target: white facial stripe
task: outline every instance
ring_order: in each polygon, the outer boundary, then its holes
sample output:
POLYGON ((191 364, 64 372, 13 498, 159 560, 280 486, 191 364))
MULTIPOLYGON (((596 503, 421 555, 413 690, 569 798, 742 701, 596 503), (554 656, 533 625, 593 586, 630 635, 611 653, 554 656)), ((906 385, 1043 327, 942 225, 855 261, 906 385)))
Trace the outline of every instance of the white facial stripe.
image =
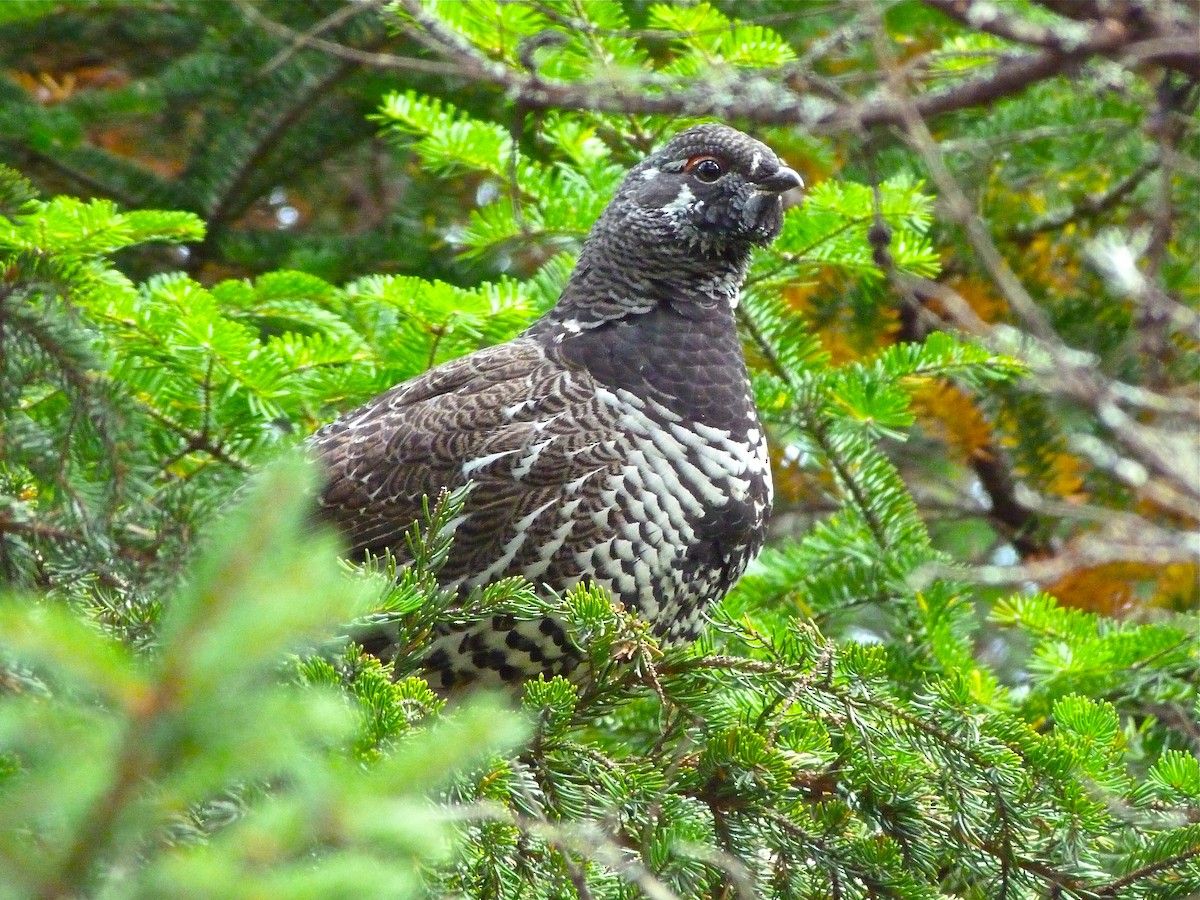
POLYGON ((701 204, 692 192, 688 185, 685 184, 680 186, 680 190, 675 198, 663 207, 664 211, 676 213, 683 213, 693 208, 698 208, 701 204))

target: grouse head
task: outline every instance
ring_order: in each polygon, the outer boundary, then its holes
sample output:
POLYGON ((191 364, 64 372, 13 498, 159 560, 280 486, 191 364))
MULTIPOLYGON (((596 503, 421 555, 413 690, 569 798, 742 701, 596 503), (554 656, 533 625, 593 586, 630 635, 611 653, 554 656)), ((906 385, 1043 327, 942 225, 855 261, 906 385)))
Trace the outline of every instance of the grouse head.
POLYGON ((723 316, 736 306, 753 247, 773 242, 782 229, 782 194, 803 184, 798 174, 786 166, 768 146, 731 127, 706 123, 683 131, 632 169, 588 235, 575 268, 556 306, 529 329, 529 335, 557 342, 612 322, 668 307, 690 317, 701 315, 723 316))
POLYGON ((671 257, 678 254, 723 257, 747 255, 753 245, 767 245, 777 237, 782 227, 782 193, 802 185, 801 176, 786 166, 768 146, 731 127, 707 123, 680 132, 664 147, 631 170, 604 216, 606 229, 619 229, 654 246, 671 257))

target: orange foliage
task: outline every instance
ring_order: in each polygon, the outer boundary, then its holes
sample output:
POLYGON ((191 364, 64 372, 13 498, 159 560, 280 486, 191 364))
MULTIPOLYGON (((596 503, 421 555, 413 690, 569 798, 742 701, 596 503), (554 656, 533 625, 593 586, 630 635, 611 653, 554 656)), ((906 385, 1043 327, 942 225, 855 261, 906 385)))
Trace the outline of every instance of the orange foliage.
POLYGON ((787 458, 781 450, 772 445, 770 451, 774 489, 777 503, 782 507, 787 506, 795 507, 809 505, 817 505, 817 501, 829 496, 834 489, 832 477, 828 471, 803 468, 787 458))
MULTIPOLYGON (((958 293, 975 314, 985 323, 994 323, 1005 320, 1008 306, 992 281, 972 275, 952 275, 945 280, 946 286, 958 293)), ((939 315, 946 315, 946 311, 937 299, 931 299, 929 303, 930 308, 939 315)))
MULTIPOLYGON (((77 65, 72 67, 54 71, 22 72, 8 71, 8 76, 43 106, 51 106, 68 101, 79 91, 115 90, 128 86, 132 79, 122 68, 100 65, 77 65)), ((107 123, 102 127, 89 129, 88 138, 93 144, 109 152, 132 160, 163 177, 174 178, 181 174, 186 162, 179 154, 180 147, 165 155, 148 153, 145 124, 140 122, 124 123, 107 123)))
POLYGON ((819 329, 817 333, 820 338, 823 349, 829 353, 831 362, 834 366, 854 361, 860 358, 863 354, 852 343, 845 331, 839 329, 835 326, 819 329))
POLYGON ((91 129, 88 134, 93 143, 111 153, 131 160, 163 177, 175 178, 183 172, 186 160, 180 155, 171 156, 153 155, 146 151, 144 124, 136 123, 127 124, 108 124, 102 129, 91 129))
POLYGON ((63 72, 52 73, 47 71, 33 72, 8 72, 8 77, 29 93, 42 105, 53 105, 69 100, 79 89, 112 89, 126 86, 130 80, 128 74, 121 70, 106 66, 83 65, 63 72))
POLYGON ((924 380, 916 383, 913 392, 913 411, 931 433, 939 438, 950 447, 958 451, 965 460, 988 455, 988 449, 993 442, 991 425, 980 411, 969 394, 953 384, 942 380, 924 380))
MULTIPOLYGON (((1067 452, 1060 443, 1052 447, 1038 445, 1037 463, 1024 465, 1017 463, 1014 468, 1014 474, 1034 482, 1037 490, 1072 502, 1081 500, 1087 497, 1084 480, 1090 468, 1084 460, 1067 452)), ((1017 436, 1022 430, 1018 415, 1010 408, 1002 412, 997 426, 1003 434, 1000 444, 1010 447, 1017 446, 1017 436)))
POLYGON ((832 267, 825 267, 818 271, 812 280, 793 283, 783 288, 781 296, 787 306, 805 319, 819 339, 834 366, 858 360, 884 346, 894 343, 899 330, 899 312, 893 308, 880 308, 874 326, 867 332, 860 324, 856 329, 852 310, 843 304, 838 304, 830 310, 821 309, 817 298, 830 295, 839 295, 844 292, 846 275, 832 267))
POLYGON ((1078 291, 1081 274, 1081 256, 1060 239, 1047 233, 1034 236, 1024 247, 1020 253, 1011 257, 1017 265, 1017 274, 1028 283, 1039 285, 1042 290, 1068 296, 1078 291))
POLYGON ((835 271, 831 268, 823 268, 817 272, 814 278, 809 281, 788 283, 781 291, 781 298, 788 307, 802 314, 810 313, 813 308, 812 298, 830 288, 834 281, 835 271))
POLYGON ((1167 507, 1157 502, 1153 498, 1143 495, 1139 495, 1133 507, 1133 512, 1140 516, 1174 528, 1191 529, 1196 527, 1200 520, 1197 514, 1200 510, 1195 510, 1191 516, 1176 508, 1167 507))
POLYGON ((1047 587, 1047 591, 1059 599, 1063 604, 1111 616, 1126 615, 1145 603, 1176 608, 1194 607, 1198 599, 1197 577, 1199 573, 1195 564, 1160 565, 1133 561, 1120 561, 1097 566, 1077 569, 1047 587))
POLYGON ((1082 499, 1087 494, 1084 490, 1084 476, 1087 470, 1086 464, 1078 457, 1063 451, 1050 455, 1046 461, 1049 465, 1048 476, 1040 487, 1046 492, 1068 500, 1082 499))

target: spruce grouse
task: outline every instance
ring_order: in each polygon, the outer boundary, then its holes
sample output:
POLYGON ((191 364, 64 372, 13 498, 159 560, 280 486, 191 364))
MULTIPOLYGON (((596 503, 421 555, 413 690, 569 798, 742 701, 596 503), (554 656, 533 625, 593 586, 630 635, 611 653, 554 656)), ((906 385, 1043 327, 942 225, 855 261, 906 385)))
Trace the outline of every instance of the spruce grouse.
MULTIPOLYGON (((801 185, 801 178, 762 143, 730 127, 712 124, 690 127, 631 170, 583 244, 581 255, 556 305, 517 338, 431 369, 384 393, 318 431, 309 441, 326 474, 319 515, 342 530, 355 556, 387 550, 406 558, 405 532, 421 514, 423 497, 473 481, 441 579, 448 588, 466 589, 517 573, 558 592, 585 580, 602 585, 669 643, 695 638, 707 608, 727 593, 762 546, 773 494, 767 448, 752 396, 734 317, 752 246, 770 244, 782 229, 782 193, 801 185)), ((558 622, 497 616, 462 631, 446 631, 436 639, 426 662, 443 688, 568 672, 579 659, 558 622)))

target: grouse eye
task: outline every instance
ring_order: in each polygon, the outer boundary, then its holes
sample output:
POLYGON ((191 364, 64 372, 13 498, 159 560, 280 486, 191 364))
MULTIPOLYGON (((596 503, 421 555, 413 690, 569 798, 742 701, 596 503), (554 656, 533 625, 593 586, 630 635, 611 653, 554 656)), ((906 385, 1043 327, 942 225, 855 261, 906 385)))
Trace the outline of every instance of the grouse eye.
POLYGON ((709 155, 694 156, 686 162, 684 171, 693 175, 700 181, 704 183, 715 183, 725 172, 726 168, 724 163, 716 157, 709 155))

